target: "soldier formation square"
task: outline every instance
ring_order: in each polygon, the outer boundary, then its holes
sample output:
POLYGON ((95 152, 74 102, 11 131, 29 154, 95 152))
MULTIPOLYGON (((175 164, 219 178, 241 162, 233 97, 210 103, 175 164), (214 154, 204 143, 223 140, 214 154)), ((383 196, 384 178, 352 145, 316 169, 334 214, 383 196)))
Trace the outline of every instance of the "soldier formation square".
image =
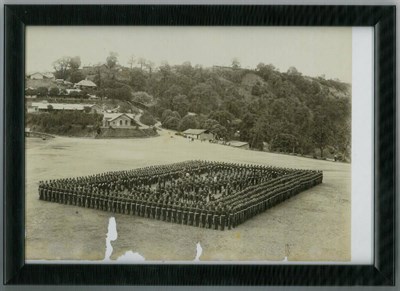
POLYGON ((126 171, 110 172, 82 177, 43 181, 39 182, 39 199, 69 205, 73 205, 129 215, 135 215, 167 222, 219 230, 231 229, 260 213, 293 196, 322 182, 323 176, 322 171, 295 169, 232 163, 201 161, 196 160, 166 165, 152 166, 126 171))

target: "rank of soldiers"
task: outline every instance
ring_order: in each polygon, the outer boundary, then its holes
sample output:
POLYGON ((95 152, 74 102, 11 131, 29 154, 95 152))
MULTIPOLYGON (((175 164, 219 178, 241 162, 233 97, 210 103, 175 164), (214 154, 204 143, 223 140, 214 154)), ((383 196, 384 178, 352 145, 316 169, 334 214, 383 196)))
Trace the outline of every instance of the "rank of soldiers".
POLYGON ((126 171, 110 172, 83 177, 44 181, 39 182, 39 199, 42 200, 124 214, 140 216, 175 223, 220 230, 231 229, 260 213, 293 196, 322 182, 323 176, 322 171, 292 169, 266 166, 203 161, 188 161, 167 165, 153 166, 126 171))

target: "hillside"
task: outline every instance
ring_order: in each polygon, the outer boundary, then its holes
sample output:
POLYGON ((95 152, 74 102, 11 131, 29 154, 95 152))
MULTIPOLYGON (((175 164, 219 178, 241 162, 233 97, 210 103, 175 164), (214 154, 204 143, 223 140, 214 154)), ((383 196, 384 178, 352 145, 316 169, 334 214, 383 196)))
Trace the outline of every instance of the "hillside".
POLYGON ((271 151, 305 154, 323 157, 327 154, 346 161, 350 158, 351 125, 351 85, 335 80, 305 76, 292 67, 286 72, 280 72, 272 65, 260 64, 253 70, 236 67, 218 67, 206 68, 188 63, 172 66, 164 64, 156 68, 145 63, 139 67, 125 68, 115 62, 68 71, 64 79, 71 81, 87 78, 93 80, 98 86, 96 95, 109 99, 137 102, 148 106, 148 112, 161 122, 163 127, 182 131, 188 128, 203 128, 211 130, 218 138, 228 140, 233 138, 248 142, 251 148, 262 150, 264 144, 268 143, 271 151))

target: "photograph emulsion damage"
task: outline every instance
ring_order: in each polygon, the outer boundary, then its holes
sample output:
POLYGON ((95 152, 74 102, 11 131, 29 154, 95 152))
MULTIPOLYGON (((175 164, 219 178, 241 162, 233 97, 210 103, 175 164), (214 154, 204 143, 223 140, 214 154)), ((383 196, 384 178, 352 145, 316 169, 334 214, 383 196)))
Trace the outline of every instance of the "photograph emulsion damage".
POLYGON ((76 260, 100 262, 179 261, 350 261, 351 234, 351 28, 255 28, 81 27, 27 27, 25 101, 26 175, 26 259, 32 261, 76 260))

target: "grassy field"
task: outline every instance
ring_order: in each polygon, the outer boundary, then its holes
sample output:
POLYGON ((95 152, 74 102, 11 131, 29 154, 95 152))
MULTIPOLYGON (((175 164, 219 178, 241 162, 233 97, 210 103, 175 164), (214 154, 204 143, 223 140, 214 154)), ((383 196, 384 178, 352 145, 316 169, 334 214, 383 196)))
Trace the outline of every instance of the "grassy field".
POLYGON ((111 139, 101 140, 58 137, 50 140, 31 138, 26 139, 26 259, 104 260, 109 217, 115 217, 119 237, 112 242, 113 252, 110 259, 115 259, 129 251, 137 252, 147 260, 193 260, 196 255, 196 245, 199 241, 203 250, 200 260, 250 261, 259 260, 283 260, 286 256, 289 261, 303 260, 346 261, 351 260, 351 232, 350 228, 351 214, 351 165, 269 153, 244 150, 200 141, 191 142, 166 131, 162 131, 160 136, 149 139, 111 139), (323 183, 288 200, 229 231, 220 231, 170 223, 133 216, 105 212, 73 206, 68 206, 38 200, 38 182, 42 180, 87 175, 109 171, 130 169, 152 165, 172 163, 191 159, 213 160, 296 168, 324 170, 323 183))

